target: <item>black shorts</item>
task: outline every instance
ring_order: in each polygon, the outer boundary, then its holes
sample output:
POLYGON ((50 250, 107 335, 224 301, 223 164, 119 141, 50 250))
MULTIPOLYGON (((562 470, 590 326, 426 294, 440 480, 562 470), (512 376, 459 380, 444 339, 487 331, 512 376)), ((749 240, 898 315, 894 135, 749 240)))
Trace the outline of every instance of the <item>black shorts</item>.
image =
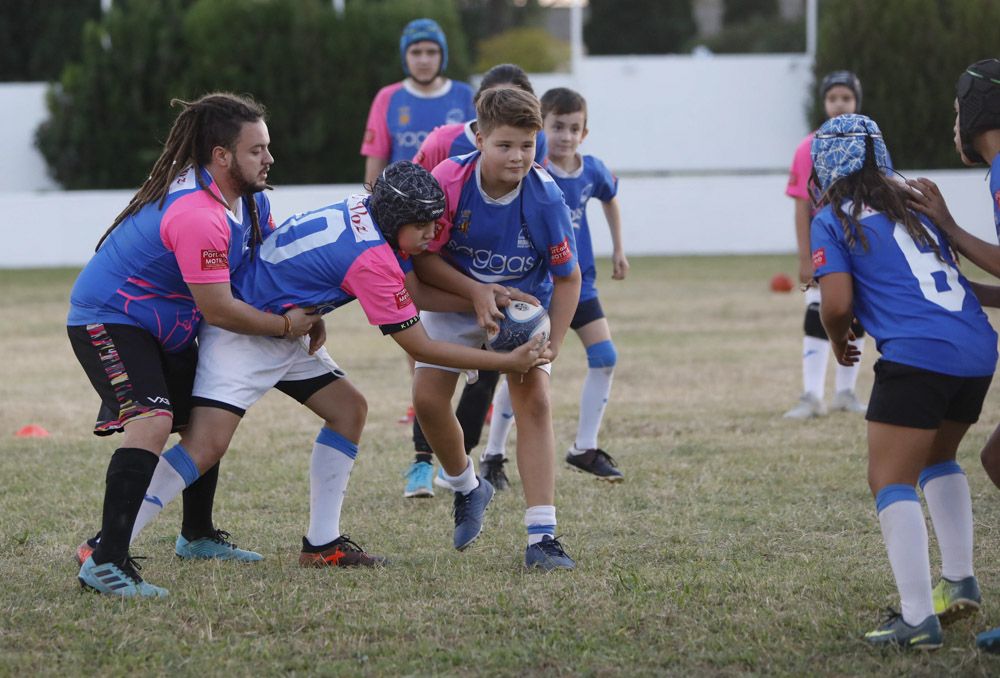
MULTIPOLYGON (((314 394, 329 384, 338 380, 344 373, 338 374, 333 372, 309 378, 298 380, 287 380, 279 381, 273 388, 287 395, 303 405, 314 394)), ((208 407, 225 410, 241 417, 245 415, 247 409, 219 400, 197 396, 193 396, 190 401, 194 407, 208 407)))
POLYGON ((918 429, 938 429, 944 420, 970 424, 977 422, 993 375, 981 377, 956 377, 881 359, 874 364, 875 381, 867 410, 866 420, 918 429))
POLYGON ((579 302, 576 310, 570 324, 571 329, 576 330, 588 324, 605 316, 598 297, 579 302))
POLYGON ((197 347, 194 343, 178 353, 167 353, 149 332, 141 328, 124 324, 93 324, 84 326, 68 326, 67 331, 74 352, 102 403, 94 429, 95 435, 104 436, 122 430, 125 423, 131 420, 154 416, 173 416, 172 432, 186 427, 191 409, 191 396, 197 364, 197 347))

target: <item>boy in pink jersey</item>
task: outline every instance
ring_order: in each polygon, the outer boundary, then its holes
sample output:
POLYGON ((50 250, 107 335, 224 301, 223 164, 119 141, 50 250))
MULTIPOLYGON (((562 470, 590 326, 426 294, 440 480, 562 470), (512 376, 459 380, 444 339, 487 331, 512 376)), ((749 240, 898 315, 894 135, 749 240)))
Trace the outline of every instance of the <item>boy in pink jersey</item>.
MULTIPOLYGON (((416 274, 431 285, 469 296, 480 283, 501 283, 534 296, 548 309, 551 323, 551 353, 554 359, 565 337, 580 295, 580 270, 576 260, 574 234, 569 210, 557 185, 544 169, 534 163, 535 137, 542 124, 538 100, 533 95, 515 88, 495 88, 482 93, 477 106, 477 152, 445 161, 433 171, 445 191, 446 209, 428 253, 414 259, 416 274)), ((528 534, 524 566, 543 570, 572 569, 576 565, 557 539, 554 499, 555 444, 549 400, 549 367, 543 365, 511 383, 511 397, 519 428, 517 460, 526 500, 525 524, 528 534)), ((483 515, 495 492, 489 482, 477 477, 462 444, 462 432, 450 404, 459 373, 444 366, 418 362, 413 386, 414 404, 423 430, 443 469, 443 478, 455 493, 455 549, 466 549, 482 530, 483 515)), ((431 338, 480 347, 497 310, 488 298, 471 313, 421 313, 421 319, 431 338)))

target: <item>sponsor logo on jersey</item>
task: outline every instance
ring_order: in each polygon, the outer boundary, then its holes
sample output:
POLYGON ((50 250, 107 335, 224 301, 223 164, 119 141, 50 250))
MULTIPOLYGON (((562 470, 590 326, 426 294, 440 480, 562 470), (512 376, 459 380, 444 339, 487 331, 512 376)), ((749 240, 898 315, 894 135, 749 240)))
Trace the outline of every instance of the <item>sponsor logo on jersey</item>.
POLYGON ((825 254, 825 248, 819 248, 812 253, 812 263, 814 268, 818 268, 826 264, 827 260, 825 254))
POLYGON ((375 131, 369 128, 365 130, 364 139, 364 143, 368 144, 372 143, 375 139, 375 131))
POLYGON ((465 113, 463 109, 459 108, 452 108, 446 113, 445 120, 446 124, 451 124, 460 123, 465 121, 465 113))
POLYGON ((407 289, 404 287, 394 294, 397 309, 403 309, 412 304, 412 300, 407 289))
POLYGON ((535 268, 538 263, 533 256, 507 255, 496 253, 489 249, 473 249, 467 246, 459 245, 453 240, 449 240, 447 246, 448 250, 459 256, 467 257, 471 267, 471 273, 481 273, 499 276, 503 279, 507 279, 521 277, 535 268))
POLYGON ((269 230, 273 230, 272 231, 276 229, 276 225, 273 216, 273 214, 269 214, 268 217, 268 226, 269 230))
POLYGON ((403 106, 398 109, 398 124, 402 126, 408 125, 411 121, 411 117, 410 108, 407 106, 403 106))
POLYGON ((789 173, 788 186, 793 186, 798 184, 798 176, 796 172, 793 171, 789 173))
POLYGON ((568 238, 565 238, 560 244, 549 246, 550 264, 555 266, 567 263, 572 260, 572 252, 568 242, 568 238))
POLYGON ((522 227, 518 234, 517 243, 517 248, 531 248, 531 243, 528 237, 528 235, 524 227, 522 227))
POLYGON ((229 268, 227 253, 219 250, 206 250, 201 250, 201 268, 203 271, 212 270, 220 270, 229 268))
MULTIPOLYGON (((471 219, 471 210, 463 210, 455 226, 457 231, 463 234, 467 234, 469 230, 471 219)), ((436 229, 435 236, 438 234, 436 229)))
POLYGON ((428 131, 405 131, 395 133, 396 146, 406 148, 418 148, 428 136, 428 131))

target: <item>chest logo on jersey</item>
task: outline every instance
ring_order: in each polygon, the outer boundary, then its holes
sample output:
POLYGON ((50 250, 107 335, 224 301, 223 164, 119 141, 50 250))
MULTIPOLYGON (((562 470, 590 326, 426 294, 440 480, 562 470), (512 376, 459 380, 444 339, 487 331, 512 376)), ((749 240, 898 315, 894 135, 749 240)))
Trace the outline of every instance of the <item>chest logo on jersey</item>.
POLYGON ((568 238, 565 238, 560 244, 549 246, 550 264, 555 266, 567 263, 572 260, 572 252, 568 242, 568 238))
POLYGON ((412 304, 412 300, 408 291, 404 286, 404 288, 396 292, 394 296, 397 308, 399 309, 403 309, 412 304))
POLYGON ((531 248, 531 244, 526 231, 523 227, 519 232, 517 240, 517 248, 531 248))
POLYGON ((228 253, 217 250, 201 250, 201 267, 202 271, 227 269, 229 268, 228 259, 228 253))
POLYGON ((455 124, 465 121, 465 114, 462 108, 452 108, 447 113, 445 117, 446 124, 455 124))
POLYGON ((814 268, 818 268, 825 265, 827 261, 825 253, 825 248, 819 248, 812 253, 812 263, 814 268))
POLYGON ((403 106, 398 109, 398 125, 405 126, 409 124, 411 120, 411 114, 409 106, 403 106))
POLYGON ((460 215, 455 225, 455 229, 462 234, 467 234, 469 230, 471 221, 471 210, 463 210, 460 215))

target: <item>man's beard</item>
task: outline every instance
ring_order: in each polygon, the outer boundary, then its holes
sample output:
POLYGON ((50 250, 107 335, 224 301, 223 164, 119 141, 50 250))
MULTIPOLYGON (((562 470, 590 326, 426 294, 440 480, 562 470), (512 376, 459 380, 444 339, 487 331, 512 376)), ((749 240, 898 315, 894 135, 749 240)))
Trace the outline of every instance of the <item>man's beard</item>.
POLYGON ((239 195, 244 195, 248 196, 266 189, 274 188, 265 182, 252 182, 247 180, 239 167, 238 163, 234 163, 228 170, 230 178, 239 195))

